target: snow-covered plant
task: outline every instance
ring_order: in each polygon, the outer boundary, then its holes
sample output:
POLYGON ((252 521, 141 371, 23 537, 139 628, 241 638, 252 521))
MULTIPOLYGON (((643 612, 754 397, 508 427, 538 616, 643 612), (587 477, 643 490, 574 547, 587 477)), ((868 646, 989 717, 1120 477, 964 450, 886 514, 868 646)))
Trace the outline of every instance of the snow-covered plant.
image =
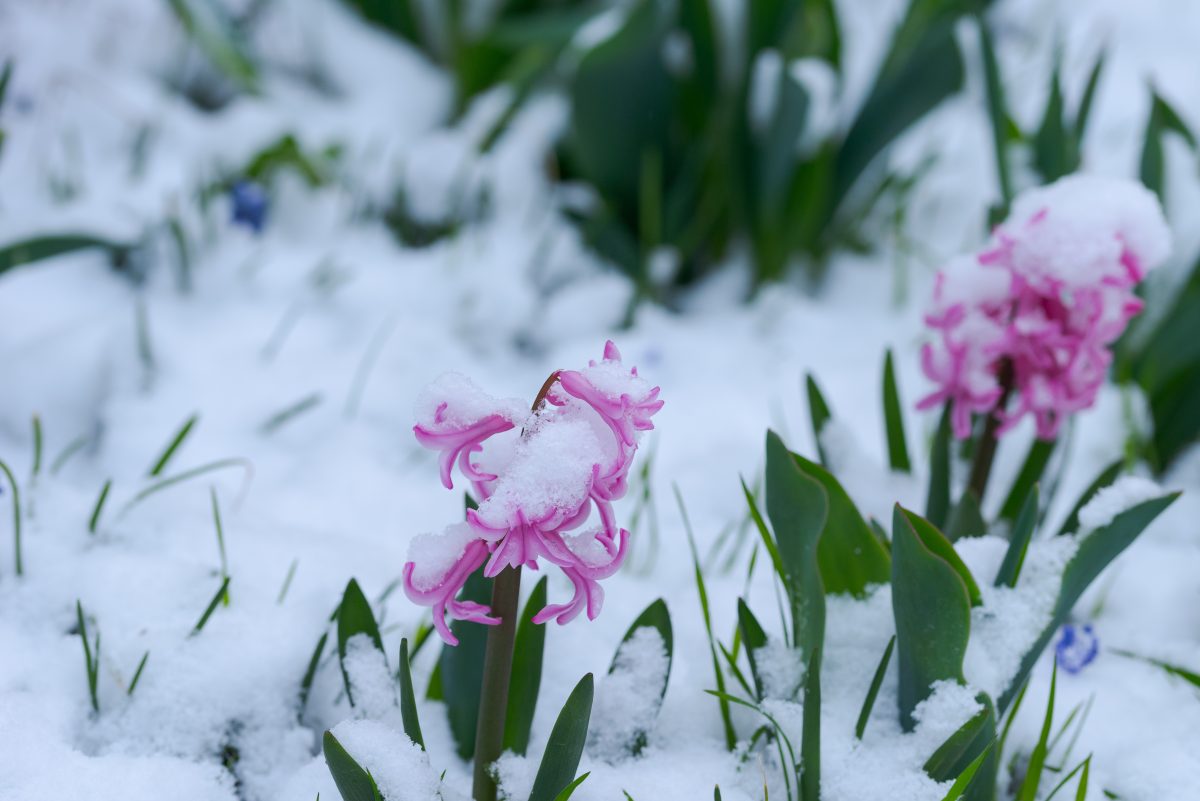
POLYGON ((467 512, 467 522, 449 525, 441 535, 423 535, 413 541, 404 571, 404 589, 412 601, 432 607, 435 628, 448 644, 458 642, 446 623, 446 615, 494 626, 501 622, 487 606, 454 600, 471 574, 483 565, 485 577, 492 578, 508 567, 538 569, 540 559, 559 567, 575 587, 570 602, 545 606, 534 618, 534 623, 567 623, 585 609, 590 620, 599 615, 604 595, 598 580, 614 574, 625 557, 629 532, 617 525, 611 503, 624 495, 640 433, 652 428, 651 418, 662 406, 658 390, 623 364, 615 344, 608 342, 602 359, 581 370, 561 370, 552 374, 529 412, 520 401, 493 398, 464 376, 447 373, 430 386, 418 401, 415 436, 423 446, 439 451, 441 481, 451 489, 454 466, 469 481, 480 504, 467 512), (520 429, 514 441, 487 444, 497 435, 520 429), (594 509, 598 523, 583 529, 594 509))

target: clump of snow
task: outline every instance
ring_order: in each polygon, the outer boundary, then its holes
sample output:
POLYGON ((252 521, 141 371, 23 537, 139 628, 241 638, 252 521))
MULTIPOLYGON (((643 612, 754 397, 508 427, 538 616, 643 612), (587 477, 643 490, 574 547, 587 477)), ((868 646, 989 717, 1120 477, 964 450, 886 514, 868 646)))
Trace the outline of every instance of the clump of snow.
POLYGON ((356 710, 360 716, 372 719, 382 718, 395 709, 396 704, 395 683, 388 669, 383 651, 376 648, 371 638, 365 633, 358 633, 347 640, 343 665, 348 677, 356 710))
POLYGON ((479 518, 498 528, 509 528, 508 522, 515 519, 519 510, 526 520, 535 520, 556 510, 577 509, 587 496, 594 465, 604 462, 605 452, 592 425, 584 420, 556 417, 550 422, 536 425, 527 432, 518 445, 512 459, 495 485, 492 496, 479 505, 479 518))
POLYGON ((1162 496, 1164 492, 1163 488, 1152 480, 1138 476, 1123 476, 1109 486, 1099 491, 1080 511, 1078 517, 1082 531, 1094 530, 1107 525, 1120 514, 1146 501, 1162 496))
POLYGON ((414 417, 418 425, 434 428, 444 425, 467 426, 492 415, 499 415, 515 424, 527 417, 528 409, 520 399, 498 399, 483 390, 467 376, 456 372, 446 372, 430 383, 418 396, 414 405, 414 417))
POLYGON ((448 525, 440 535, 428 533, 417 536, 409 544, 407 561, 413 563, 412 583, 419 590, 429 590, 436 586, 452 567, 462 556, 468 544, 479 537, 479 533, 464 522, 448 525))
POLYGON ((805 674, 805 662, 801 651, 790 647, 779 638, 770 638, 764 646, 754 650, 754 658, 759 678, 763 685, 763 690, 765 698, 790 700, 795 698, 803 683, 805 674))
POLYGON ((1000 537, 988 536, 961 540, 954 545, 976 578, 984 604, 971 610, 971 634, 964 662, 964 674, 972 685, 996 698, 1007 688, 1022 659, 1051 620, 1061 587, 1062 572, 1077 550, 1078 542, 1075 537, 1051 537, 1030 542, 1016 587, 995 587, 991 580, 1003 559, 1008 543, 1000 537))
POLYGON ((661 696, 669 677, 670 661, 661 633, 651 625, 637 629, 618 649, 612 670, 601 683, 593 707, 588 739, 588 752, 596 758, 611 763, 618 762, 638 750, 653 727, 661 705, 661 696))
POLYGON ((372 775, 383 797, 389 801, 458 801, 464 797, 453 791, 439 779, 439 771, 432 767, 426 753, 403 733, 382 722, 371 720, 349 720, 339 724, 332 729, 333 734, 352 758, 372 775))

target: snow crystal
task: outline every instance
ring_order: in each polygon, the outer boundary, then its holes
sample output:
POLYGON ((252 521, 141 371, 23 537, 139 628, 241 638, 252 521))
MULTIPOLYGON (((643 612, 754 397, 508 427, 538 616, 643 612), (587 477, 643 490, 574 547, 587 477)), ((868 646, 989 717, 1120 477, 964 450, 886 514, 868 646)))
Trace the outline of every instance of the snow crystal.
POLYGON ((390 801, 427 801, 437 798, 447 801, 457 801, 461 796, 450 791, 439 779, 439 774, 431 765, 425 752, 404 734, 381 722, 372 720, 353 720, 342 722, 332 729, 333 734, 352 758, 372 775, 383 797, 390 801))
POLYGON ((385 657, 366 633, 359 633, 347 640, 343 665, 348 676, 356 710, 362 717, 374 719, 384 717, 396 707, 395 684, 387 666, 385 657))
POLYGON ((585 498, 589 489, 594 466, 604 460, 605 452, 590 422, 559 416, 551 416, 526 433, 518 445, 513 457, 494 487, 493 495, 480 505, 479 516, 490 525, 507 528, 519 511, 526 520, 533 520, 546 515, 555 509, 577 509, 585 498))
POLYGON ((922 735, 932 739, 939 744, 960 728, 963 724, 983 708, 976 698, 978 690, 951 680, 943 680, 933 683, 931 694, 917 705, 912 713, 922 735))
POLYGON ((601 683, 593 708, 587 748, 591 755, 610 763, 618 762, 631 753, 640 738, 644 738, 654 725, 661 702, 661 691, 668 678, 670 663, 662 636, 655 627, 647 626, 638 629, 620 647, 615 657, 613 669, 601 683))
POLYGON ((1099 491, 1080 511, 1078 517, 1082 531, 1094 530, 1109 524, 1115 517, 1141 503, 1162 496, 1164 492, 1163 488, 1150 479, 1137 476, 1123 476, 1111 485, 1099 491))
POLYGON ((462 556, 468 544, 479 537, 479 533, 465 523, 456 523, 445 528, 442 534, 425 533, 414 538, 409 544, 407 560, 413 563, 412 583, 419 590, 429 590, 436 586, 446 574, 462 556))
POLYGON ((440 376, 426 387, 419 395, 414 406, 414 417, 419 425, 436 428, 445 423, 465 426, 495 414, 517 424, 528 415, 528 407, 518 399, 498 399, 484 391, 467 376, 456 372, 447 372, 440 376))
POLYGON ((754 660, 765 697, 775 699, 794 699, 803 683, 805 672, 805 664, 801 651, 788 646, 782 640, 775 638, 767 641, 766 645, 754 650, 754 660))

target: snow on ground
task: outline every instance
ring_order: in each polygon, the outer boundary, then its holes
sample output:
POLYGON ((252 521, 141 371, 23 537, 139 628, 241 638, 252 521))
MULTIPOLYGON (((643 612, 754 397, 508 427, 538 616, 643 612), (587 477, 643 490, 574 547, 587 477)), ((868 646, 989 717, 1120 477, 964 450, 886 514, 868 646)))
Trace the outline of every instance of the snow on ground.
MULTIPOLYGON (((616 765, 587 754, 580 769, 593 771, 574 798, 686 801, 710 796, 715 783, 731 801, 762 798, 763 777, 778 783, 777 769, 724 751, 705 638, 673 484, 681 491, 704 554, 745 514, 738 474, 752 484, 761 469, 764 428, 774 426, 797 451, 813 454, 800 381, 812 370, 835 409, 852 474, 846 483, 867 511, 919 500, 920 490, 883 472, 879 377, 883 346, 895 348, 901 386, 910 403, 925 389, 917 367, 921 308, 933 270, 952 253, 977 246, 993 180, 978 82, 904 141, 895 158, 911 166, 936 149, 940 161, 914 198, 905 237, 871 258, 840 257, 820 298, 777 286, 741 306, 737 264, 685 298, 683 314, 642 306, 631 329, 615 333, 631 289, 584 250, 539 169, 564 109, 551 97, 533 102, 490 157, 475 162, 470 145, 492 112, 486 97, 458 130, 440 128, 451 100, 447 78, 330 3, 279 4, 263 43, 274 65, 261 99, 240 99, 216 115, 198 112, 164 86, 184 49, 165 4, 148 0, 0 3, 0 55, 17 58, 0 167, 0 242, 37 232, 79 229, 130 238, 174 212, 199 234, 189 294, 181 294, 165 254, 140 288, 110 271, 99 253, 76 254, 13 271, 0 280, 0 454, 23 479, 31 473, 30 415, 41 414, 48 460, 83 434, 89 443, 57 472, 23 484, 26 576, 14 579, 7 522, 0 529, 0 799, 217 800, 338 798, 319 753, 319 734, 330 727, 400 799, 427 799, 445 769, 446 799, 470 789, 439 704, 420 703, 430 763, 395 734, 396 721, 351 720, 336 663, 322 665, 304 714, 296 717, 296 694, 313 647, 350 576, 375 600, 399 577, 408 541, 458 518, 462 496, 441 490, 434 458, 411 437, 413 401, 436 375, 455 369, 503 395, 530 399, 551 369, 582 367, 610 335, 667 400, 638 459, 652 458, 657 536, 643 517, 628 567, 608 581, 601 618, 551 629, 531 752, 538 755, 561 704, 583 672, 603 675, 628 624, 654 597, 666 597, 674 625, 675 659, 663 710, 642 757, 616 765), (307 147, 345 146, 339 183, 311 194, 298 183, 277 192, 263 236, 230 226, 224 197, 206 220, 186 206, 194 189, 288 131, 307 147), (429 217, 443 213, 464 180, 491 187, 491 215, 427 249, 405 249, 358 212, 402 180, 429 217), (153 459, 190 414, 200 419, 172 465, 181 469, 233 457, 237 464, 135 503, 153 459), (92 714, 74 613, 77 599, 101 638, 98 715, 92 714), (231 600, 193 637, 190 633, 221 580, 209 490, 222 508, 231 600), (282 70, 316 54, 341 92, 332 97, 282 70), (105 480, 114 486, 95 534, 86 524, 105 480), (153 132, 143 166, 131 162, 131 144, 144 126, 153 132), (315 407, 272 429, 272 416, 310 397, 315 407), (149 661, 132 697, 125 692, 144 652, 149 661)), ((1193 687, 1112 652, 1119 648, 1200 666, 1200 549, 1195 530, 1200 495, 1186 495, 1080 600, 1076 615, 1092 622, 1104 648, 1080 675, 1059 675, 1059 714, 1093 699, 1075 754, 1092 753, 1092 799, 1104 786, 1128 801, 1188 800, 1200 795, 1200 698, 1193 687)), ((1102 42, 1112 49, 1088 142, 1087 162, 1108 175, 1133 171, 1150 79, 1194 124, 1200 121, 1200 84, 1194 69, 1195 3, 1002 2, 1004 69, 1033 87, 1015 96, 1023 123, 1039 112, 1051 37, 1064 33, 1069 86, 1102 42)), ((972 694, 944 687, 925 705, 917 733, 900 736, 893 666, 862 744, 850 728, 892 627, 887 587, 860 602, 832 598, 825 663, 825 798, 936 801, 946 792, 919 771, 924 756, 974 711, 972 694)), ((1111 387, 1079 422, 1053 520, 1123 445, 1129 400, 1111 387)), ((992 685, 1007 615, 1036 615, 1037 600, 989 591, 1001 619, 980 620, 967 671, 979 687, 992 685)), ((742 539, 736 569, 720 570, 731 543, 708 562, 716 632, 732 633, 750 540, 742 539)), ((1027 752, 1036 739, 1049 681, 1049 657, 1038 666, 1009 746, 1027 752)), ((387 654, 416 629, 423 612, 394 591, 380 604, 387 654)), ((1180 222, 1197 197, 1189 168, 1171 172, 1171 217, 1180 222)), ((994 484, 1015 473, 1028 427, 1001 448, 994 484)), ((509 758, 501 770, 514 793, 530 785, 537 761, 509 758)), ((761 565, 748 591, 752 607, 769 611, 775 602, 761 565)), ((1200 490, 1196 457, 1168 476, 1167 487, 1200 490)), ((998 561, 995 544, 983 539, 963 549, 973 567, 998 561)), ((431 643, 413 665, 422 688, 436 655, 431 643)), ((923 418, 909 444, 925 443, 934 421, 923 418)), ((734 720, 747 735, 759 722, 741 709, 734 720)), ((551 570, 552 603, 570 590, 551 570)), ((869 14, 853 13, 853 30, 872 28, 869 14)), ((1177 221, 1184 254, 1197 238, 1177 221)))

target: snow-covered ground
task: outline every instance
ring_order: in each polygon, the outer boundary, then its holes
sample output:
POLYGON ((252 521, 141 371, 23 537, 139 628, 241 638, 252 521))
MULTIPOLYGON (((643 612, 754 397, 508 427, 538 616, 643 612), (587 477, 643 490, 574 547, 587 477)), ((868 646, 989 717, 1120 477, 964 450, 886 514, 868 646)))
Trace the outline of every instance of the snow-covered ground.
MULTIPOLYGON (((746 518, 739 474, 752 486, 762 471, 764 431, 771 426, 799 453, 814 454, 801 380, 811 370, 847 430, 845 483, 864 511, 885 520, 894 501, 921 508, 924 481, 886 473, 879 399, 883 347, 892 346, 907 405, 928 389, 918 367, 922 309, 934 271, 947 256, 979 246, 994 184, 980 78, 901 143, 898 164, 939 157, 912 200, 902 238, 886 237, 874 257, 835 257, 828 284, 815 298, 790 285, 769 287, 746 305, 740 259, 683 298, 679 313, 644 304, 621 331, 632 287, 586 251, 541 166, 565 111, 556 97, 535 98, 486 159, 471 153, 498 104, 486 95, 456 129, 443 127, 452 100, 447 77, 330 2, 275 3, 259 35, 270 64, 262 95, 202 114, 165 86, 187 52, 167 4, 153 0, 0 2, 0 56, 16 68, 0 121, 7 134, 0 160, 0 244, 36 233, 81 230, 127 240, 173 216, 188 230, 190 291, 181 293, 170 237, 158 236, 141 286, 110 270, 101 252, 82 252, 19 268, 0 277, 0 454, 21 482, 25 576, 15 577, 8 515, 0 528, 0 800, 338 799, 319 749, 321 732, 338 724, 396 801, 426 801, 444 769, 447 799, 469 793, 469 768, 458 759, 440 703, 419 705, 432 765, 379 723, 351 724, 337 664, 324 662, 302 715, 296 700, 307 662, 348 579, 355 576, 373 602, 400 576, 409 540, 461 516, 462 496, 441 489, 435 458, 412 439, 413 404, 423 386, 447 369, 465 373, 500 396, 533 397, 552 369, 582 367, 611 337, 667 401, 637 458, 649 460, 654 511, 640 516, 628 565, 608 581, 602 616, 550 628, 530 756, 502 762, 506 790, 524 799, 555 715, 580 675, 597 673, 597 710, 606 703, 604 674, 630 621, 656 597, 666 598, 674 624, 674 664, 663 710, 641 757, 613 765, 585 753, 577 800, 694 801, 720 789, 730 801, 777 796, 778 768, 725 751, 696 585, 673 487, 678 487, 701 547, 717 636, 731 638, 754 532, 721 536, 746 518), (261 236, 231 224, 224 194, 203 214, 193 204, 194 191, 287 132, 312 151, 340 144, 337 181, 316 191, 284 175, 261 236), (450 209, 464 184, 490 188, 489 213, 425 249, 406 249, 362 211, 385 200, 398 182, 431 219, 450 209), (233 458, 229 465, 140 500, 155 458, 191 414, 199 419, 166 473, 233 458), (76 619, 77 600, 101 639, 97 714, 93 714, 76 619), (222 580, 211 493, 221 508, 230 596, 195 637, 190 633, 222 580), (297 78, 296 65, 317 59, 340 91, 333 95, 297 78), (42 470, 31 480, 34 413, 46 432, 42 470), (113 486, 93 534, 88 521, 106 480, 113 486), (82 436, 86 443, 55 470, 56 457, 82 436), (145 652, 150 654, 134 694, 125 692, 145 652)), ((1165 481, 1185 493, 1075 607, 1100 636, 1101 655, 1077 675, 1058 675, 1058 720, 1081 702, 1091 707, 1072 754, 1092 755, 1090 800, 1109 790, 1125 801, 1200 799, 1200 696, 1194 686, 1113 652, 1120 648, 1196 669, 1200 664, 1200 455, 1192 454, 1165 481)), ((1097 48, 1110 48, 1084 164, 1104 174, 1134 175, 1151 82, 1200 129, 1200 73, 1194 68, 1200 6, 1189 1, 1000 2, 1001 56, 1018 116, 1027 125, 1040 111, 1051 44, 1061 35, 1067 86, 1077 90, 1097 48)), ((860 601, 831 598, 825 668, 823 799, 937 801, 947 792, 920 769, 929 753, 974 712, 972 691, 951 687, 933 697, 916 732, 900 734, 893 666, 863 742, 852 739, 858 708, 892 627, 888 589, 860 601)), ((1099 469, 1121 453, 1137 400, 1110 386, 1078 421, 1051 522, 1058 520, 1099 469)), ((1168 209, 1178 249, 1166 277, 1193 263, 1199 190, 1193 155, 1171 142, 1168 209)), ((1028 753, 1037 739, 1050 680, 1050 655, 1039 662, 1004 755, 1028 753)), ((376 605, 390 656, 426 614, 395 590, 376 605)), ((983 537, 960 546, 967 564, 987 573, 1003 555, 1001 540, 983 537)), ((1014 474, 1032 430, 1022 426, 1001 446, 995 486, 1014 474)), ((845 1, 850 30, 881 38, 870 3, 845 1)), ((762 563, 747 587, 752 607, 775 607, 768 572, 762 563)), ((968 653, 967 678, 980 687, 996 680, 988 653, 968 653)), ((909 446, 922 453, 936 420, 911 415, 909 446)), ((413 666, 423 690, 440 646, 431 640, 413 666)), ((565 600, 570 584, 551 570, 551 601, 565 600)), ((759 725, 747 709, 734 715, 742 737, 759 725)), ((1054 542, 1035 544, 1029 560, 1056 558, 1054 542)), ((640 486, 617 509, 627 522, 640 486)))

